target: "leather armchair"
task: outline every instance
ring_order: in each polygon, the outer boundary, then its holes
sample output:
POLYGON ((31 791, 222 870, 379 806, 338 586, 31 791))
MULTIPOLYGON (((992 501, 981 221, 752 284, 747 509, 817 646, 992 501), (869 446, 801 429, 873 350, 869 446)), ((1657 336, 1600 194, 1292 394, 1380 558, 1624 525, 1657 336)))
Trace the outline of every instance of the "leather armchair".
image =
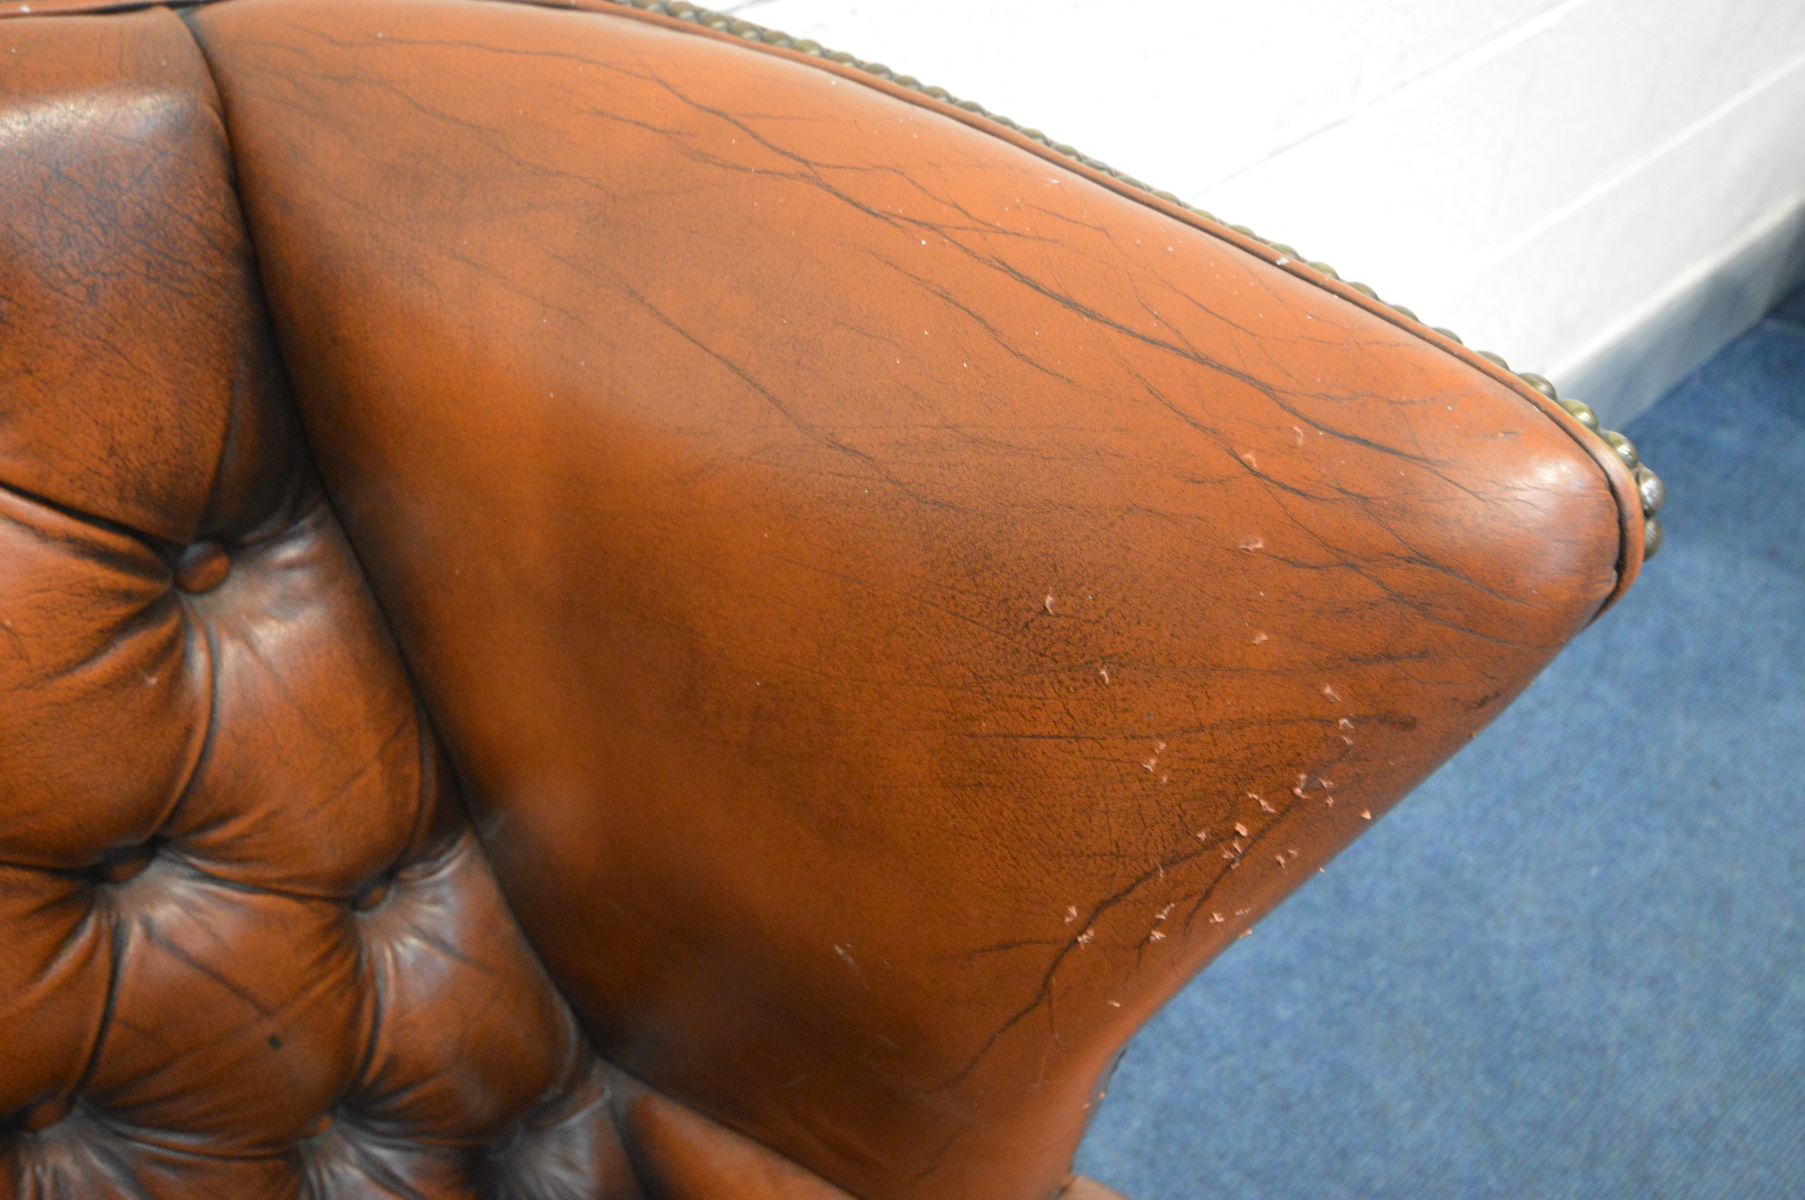
POLYGON ((0 1197, 404 1197, 1096 1200, 1068 1167, 1119 1048, 1164 999, 1478 730, 1631 582, 1654 535, 1658 485, 1585 411, 1316 266, 906 77, 677 4, 248 0, 178 6, 8 1, 0 29, 0 1197))

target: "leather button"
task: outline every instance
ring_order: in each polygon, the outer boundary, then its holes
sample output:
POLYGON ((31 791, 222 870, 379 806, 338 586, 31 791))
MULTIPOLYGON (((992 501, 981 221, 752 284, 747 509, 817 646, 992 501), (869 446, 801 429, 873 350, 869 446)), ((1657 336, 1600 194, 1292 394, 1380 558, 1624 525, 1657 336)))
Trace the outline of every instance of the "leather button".
POLYGON ((383 877, 355 897, 353 904, 358 911, 369 911, 380 905, 387 897, 390 891, 390 881, 383 877))
POLYGON ((218 586, 226 578, 231 566, 230 557, 226 549, 217 542, 203 541, 187 546, 179 556, 175 569, 175 585, 186 593, 204 593, 218 586))
POLYGON ((134 878, 146 868, 155 855, 155 845, 148 842, 108 851, 94 869, 95 875, 103 882, 110 884, 121 884, 134 878))
POLYGON ((73 1099, 66 1097, 61 1097, 32 1106, 25 1110, 16 1126, 24 1132, 34 1134, 44 1131, 67 1117, 73 1106, 73 1099))

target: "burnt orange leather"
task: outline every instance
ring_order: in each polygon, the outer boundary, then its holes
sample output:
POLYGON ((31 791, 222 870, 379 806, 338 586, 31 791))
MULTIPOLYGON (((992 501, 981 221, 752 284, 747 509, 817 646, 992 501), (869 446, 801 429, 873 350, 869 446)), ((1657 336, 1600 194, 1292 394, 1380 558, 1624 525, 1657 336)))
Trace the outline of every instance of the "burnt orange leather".
POLYGON ((1479 360, 1262 249, 920 95, 666 19, 473 0, 231 0, 191 11, 20 18, 0 32, 0 826, 0 1196, 639 1196, 687 1200, 1097 1200, 1068 1165, 1122 1042, 1178 986, 1496 714, 1626 582, 1640 561, 1625 471, 1571 420, 1479 360))

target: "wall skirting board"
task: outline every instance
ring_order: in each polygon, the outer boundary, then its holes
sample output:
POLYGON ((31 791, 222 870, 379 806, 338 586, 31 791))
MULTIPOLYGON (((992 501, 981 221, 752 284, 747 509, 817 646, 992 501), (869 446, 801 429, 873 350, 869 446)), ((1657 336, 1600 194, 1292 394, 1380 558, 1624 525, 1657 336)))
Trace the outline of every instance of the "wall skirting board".
POLYGON ((1575 352, 1569 363, 1556 368, 1564 390, 1587 399, 1608 423, 1620 427, 1750 327, 1782 297, 1805 282, 1805 198, 1793 199, 1732 247, 1686 273, 1575 352))
POLYGON ((1257 4, 1198 3, 1193 0, 908 0, 719 0, 725 10, 907 72, 1007 114, 1263 235, 1284 241, 1520 367, 1543 372, 1618 428, 1756 318, 1764 305, 1801 277, 1797 232, 1805 167, 1805 4, 1797 0, 1490 0, 1482 5, 1430 0, 1264 0, 1257 4))

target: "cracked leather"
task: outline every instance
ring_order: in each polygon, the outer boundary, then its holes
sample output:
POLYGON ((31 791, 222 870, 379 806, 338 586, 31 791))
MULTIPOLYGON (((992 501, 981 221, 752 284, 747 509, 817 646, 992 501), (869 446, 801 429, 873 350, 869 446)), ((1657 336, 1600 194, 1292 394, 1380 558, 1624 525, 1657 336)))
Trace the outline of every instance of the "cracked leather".
POLYGON ((6 20, 0 100, 0 576, 0 1028, 0 1195, 656 1196, 679 1200, 1037 1200, 1107 1196, 1067 1171, 1124 1041, 1179 986, 1490 720, 1623 584, 1625 472, 1562 415, 1470 357, 1252 253, 1237 239, 930 100, 812 61, 637 13, 455 0, 231 0, 189 10, 6 20))

